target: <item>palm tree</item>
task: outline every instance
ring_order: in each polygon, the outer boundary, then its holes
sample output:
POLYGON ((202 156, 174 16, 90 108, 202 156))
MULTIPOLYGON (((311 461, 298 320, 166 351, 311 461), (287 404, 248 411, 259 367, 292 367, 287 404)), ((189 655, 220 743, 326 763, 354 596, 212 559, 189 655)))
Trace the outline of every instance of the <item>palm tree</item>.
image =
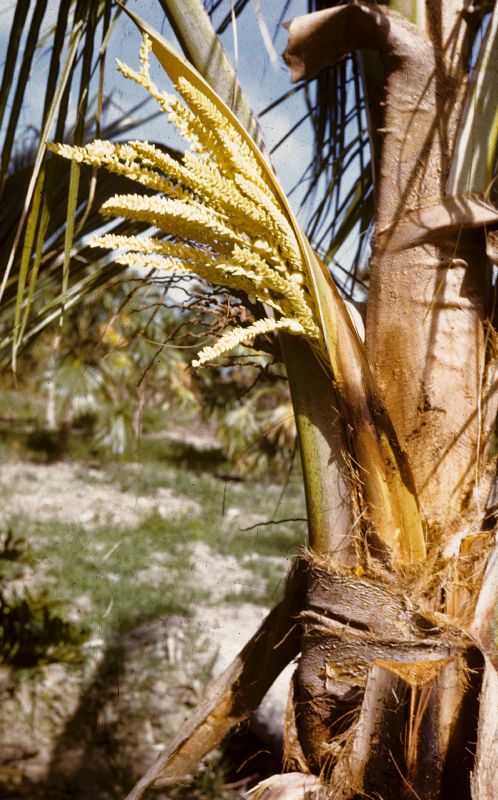
MULTIPOLYGON (((260 299, 246 337, 277 329, 288 376, 299 438, 308 512, 308 543, 287 581, 285 596, 128 798, 137 800, 148 786, 176 782, 255 710, 271 683, 290 660, 299 657, 285 720, 284 773, 255 788, 254 798, 297 797, 467 798, 490 800, 496 796, 498 678, 493 663, 498 556, 496 541, 494 427, 497 406, 494 278, 490 263, 498 214, 492 203, 496 140, 495 126, 498 12, 484 5, 468 7, 460 0, 430 3, 402 0, 385 5, 333 3, 290 24, 287 57, 293 80, 308 80, 353 52, 356 66, 351 67, 358 105, 365 100, 368 113, 373 193, 366 165, 359 173, 335 223, 318 244, 330 262, 340 240, 373 210, 372 258, 361 279, 368 289, 364 345, 332 277, 302 235, 261 150, 257 148, 258 130, 239 89, 234 117, 220 101, 234 98, 234 82, 202 6, 168 1, 163 4, 188 55, 207 82, 174 55, 146 23, 135 21, 151 37, 153 50, 200 114, 201 126, 211 114, 214 141, 241 142, 232 154, 243 173, 248 163, 267 198, 268 225, 280 219, 282 228, 267 235, 278 244, 265 262, 253 236, 254 252, 235 258, 239 283, 215 261, 217 280, 260 299), (303 266, 297 295, 283 269, 279 284, 267 266, 279 262, 286 245, 303 266), (474 36, 484 13, 485 32, 479 49, 474 36), (276 310, 276 317, 266 317, 268 304, 276 310), (469 74, 469 58, 477 64, 469 74)), ((347 72, 340 65, 318 78, 320 145, 343 149, 351 143, 344 134, 345 92, 329 90, 343 85, 347 72), (343 131, 327 145, 324 129, 341 119, 343 131)), ((321 230, 336 185, 333 181, 311 224, 311 235, 321 230)), ((182 238, 224 248, 223 231, 213 240, 198 226, 182 238)), ((110 214, 135 219, 129 203, 118 199, 106 205, 110 214)), ((80 159, 109 164, 110 151, 79 150, 80 159)), ((222 345, 200 355, 200 362, 244 339, 233 332, 222 345)), ((359 255, 351 267, 346 288, 359 285, 359 255)), ((181 251, 163 243, 154 247, 172 260, 181 251)), ((247 214, 254 213, 247 201, 253 189, 239 180, 247 214)), ((315 176, 323 174, 323 147, 317 147, 315 176)), ((199 262, 190 243, 182 251, 192 267, 199 262)), ((189 176, 170 164, 180 186, 189 176)), ((221 176, 237 183, 232 163, 221 176)), ((144 150, 131 160, 144 167, 144 150)), ((158 209, 153 200, 140 208, 158 209)))

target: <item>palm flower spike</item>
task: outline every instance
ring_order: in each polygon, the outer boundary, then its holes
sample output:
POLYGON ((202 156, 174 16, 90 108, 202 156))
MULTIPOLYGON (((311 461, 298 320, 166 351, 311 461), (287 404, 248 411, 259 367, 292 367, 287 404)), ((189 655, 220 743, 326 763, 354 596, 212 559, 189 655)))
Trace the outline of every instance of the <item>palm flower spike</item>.
POLYGON ((280 331, 304 336, 320 349, 321 334, 311 287, 295 235, 252 153, 212 102, 185 78, 180 77, 174 85, 183 99, 159 90, 150 77, 149 58, 152 42, 145 33, 140 53, 140 70, 136 71, 118 61, 118 68, 123 75, 145 88, 180 131, 192 148, 184 155, 181 163, 148 142, 133 141, 125 144, 97 140, 83 147, 50 143, 49 148, 59 155, 122 175, 158 192, 152 196, 138 194, 116 195, 105 202, 100 210, 103 215, 145 222, 174 237, 174 242, 152 237, 121 236, 110 234, 95 237, 91 245, 121 251, 116 260, 125 265, 196 275, 217 285, 247 293, 272 309, 273 315, 249 326, 229 329, 218 341, 202 350, 192 364, 197 368, 261 334, 280 331))
MULTIPOLYGON (((179 162, 148 142, 114 143, 98 140, 83 147, 49 143, 48 148, 58 155, 127 177, 148 188, 156 190, 156 195, 133 194, 112 196, 101 208, 102 215, 146 222, 173 238, 173 242, 152 236, 143 237, 106 234, 94 238, 91 245, 119 251, 116 261, 131 267, 145 267, 199 277, 230 290, 242 291, 262 302, 270 315, 248 326, 228 329, 215 343, 202 349, 191 366, 198 367, 259 336, 278 330, 307 338, 323 364, 328 359, 310 277, 297 237, 279 200, 250 148, 215 105, 190 81, 180 76, 174 85, 181 97, 158 90, 149 73, 150 38, 145 33, 140 53, 140 69, 136 71, 117 61, 121 74, 147 89, 191 146, 179 162)), ((285 600, 272 612, 237 660, 218 681, 218 688, 205 701, 128 797, 137 799, 166 769, 169 781, 179 779, 196 764, 200 741, 204 754, 213 749, 234 724, 239 724, 255 710, 277 675, 298 652, 298 636, 294 620, 301 609, 303 574, 294 570, 288 582, 285 600), (232 701, 240 706, 237 718, 221 719, 219 707, 232 701), (255 681, 256 665, 265 667, 255 681)))

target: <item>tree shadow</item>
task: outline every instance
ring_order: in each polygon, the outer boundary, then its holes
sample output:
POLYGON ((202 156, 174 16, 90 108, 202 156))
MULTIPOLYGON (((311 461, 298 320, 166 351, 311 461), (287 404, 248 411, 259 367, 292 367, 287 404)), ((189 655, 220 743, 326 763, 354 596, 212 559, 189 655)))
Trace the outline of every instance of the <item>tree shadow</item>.
MULTIPOLYGON (((124 745, 119 733, 122 714, 109 713, 109 708, 119 706, 120 700, 120 684, 124 673, 125 659, 125 647, 120 639, 108 644, 99 667, 90 685, 82 692, 76 711, 68 721, 54 748, 46 779, 46 797, 55 800, 70 798, 77 800, 109 800, 124 796, 134 783, 129 759, 124 751, 124 745)), ((125 712, 124 706, 120 711, 125 712)))
POLYGON ((107 644, 100 664, 91 682, 80 694, 76 710, 66 723, 52 751, 49 765, 41 778, 28 777, 17 758, 12 761, 7 772, 0 770, 0 797, 10 800, 66 800, 71 797, 77 800, 114 800, 125 795, 134 782, 123 746, 123 737, 118 735, 125 708, 117 714, 109 714, 109 708, 119 704, 121 680, 125 663, 125 649, 121 640, 107 644))
MULTIPOLYGON (((177 620, 174 616, 160 621, 143 624, 110 638, 90 682, 82 688, 76 710, 67 721, 53 748, 49 765, 43 778, 39 780, 25 778, 19 783, 3 784, 0 774, 0 796, 13 800, 117 800, 125 797, 158 754, 152 752, 152 742, 142 735, 143 716, 138 715, 130 700, 128 667, 133 664, 133 651, 155 644, 162 644, 177 620)), ((281 759, 268 750, 259 739, 244 726, 225 741, 213 760, 209 759, 205 767, 190 779, 168 790, 167 796, 179 800, 205 800, 223 797, 241 798, 241 792, 260 780, 281 770, 281 759)), ((172 678, 172 696, 176 695, 176 679, 172 678)), ((157 798, 166 796, 158 791, 157 798)))

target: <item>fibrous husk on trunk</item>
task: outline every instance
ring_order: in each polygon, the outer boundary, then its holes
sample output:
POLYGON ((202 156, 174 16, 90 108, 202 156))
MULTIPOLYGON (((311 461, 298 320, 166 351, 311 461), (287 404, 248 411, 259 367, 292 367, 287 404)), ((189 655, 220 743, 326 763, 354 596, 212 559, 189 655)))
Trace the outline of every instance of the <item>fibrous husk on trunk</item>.
POLYGON ((477 670, 479 653, 468 649, 463 656, 414 662, 376 661, 370 669, 360 712, 351 737, 332 775, 330 796, 344 800, 358 796, 382 796, 384 800, 395 800, 414 797, 435 800, 444 797, 470 798, 470 772, 473 762, 477 724, 475 712, 481 677, 477 670))
POLYGON ((317 775, 328 788, 326 797, 343 800, 366 796, 382 796, 383 800, 418 797, 430 800, 449 798, 493 800, 495 775, 489 766, 496 752, 495 711, 482 705, 489 705, 494 678, 492 671, 483 678, 485 659, 470 635, 447 616, 414 604, 415 590, 407 597, 398 581, 382 582, 323 567, 310 563, 305 609, 300 617, 303 630, 302 651, 286 715, 286 768, 317 775), (479 784, 477 773, 484 772, 479 784))
POLYGON ((471 778, 472 800, 490 800, 498 795, 498 778, 496 756, 498 749, 498 673, 490 660, 486 659, 484 675, 480 701, 480 710, 478 723, 476 756, 471 778))
POLYGON ((324 770, 328 775, 342 749, 336 746, 351 727, 358 714, 373 665, 377 663, 391 664, 393 669, 406 670, 409 663, 411 674, 419 676, 428 672, 431 662, 445 663, 459 657, 469 645, 469 637, 441 614, 437 622, 432 614, 417 608, 403 594, 401 588, 354 576, 339 575, 314 566, 309 572, 306 609, 301 616, 303 631, 298 673, 297 726, 301 746, 309 768, 316 773, 324 770))

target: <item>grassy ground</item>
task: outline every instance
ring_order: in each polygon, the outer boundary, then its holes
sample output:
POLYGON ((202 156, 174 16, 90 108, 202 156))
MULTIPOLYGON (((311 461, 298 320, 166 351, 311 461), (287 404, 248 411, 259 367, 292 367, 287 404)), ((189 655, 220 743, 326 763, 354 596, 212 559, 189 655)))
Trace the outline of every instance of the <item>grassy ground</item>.
MULTIPOLYGON (((215 597, 230 602, 253 602, 267 605, 277 598, 282 576, 282 567, 303 542, 303 521, 268 524, 280 519, 302 519, 304 506, 299 472, 295 466, 285 488, 264 480, 227 481, 217 475, 233 472, 231 465, 220 463, 220 456, 183 450, 177 444, 148 436, 160 427, 158 410, 150 414, 149 425, 134 452, 116 462, 100 452, 97 456, 90 438, 80 431, 74 432, 68 442, 64 460, 78 465, 77 478, 89 485, 109 486, 109 503, 121 503, 115 488, 139 498, 150 497, 164 489, 199 506, 200 513, 161 514, 153 511, 134 526, 63 524, 55 508, 53 518, 47 521, 25 520, 21 500, 17 515, 1 520, 16 533, 28 538, 33 555, 42 567, 41 574, 64 609, 72 609, 77 600, 86 597, 86 611, 80 610, 82 621, 93 629, 98 626, 104 630, 124 629, 162 613, 188 614, 193 605, 210 600, 209 590, 188 580, 194 568, 195 543, 202 543, 215 555, 233 557, 255 576, 254 585, 233 591, 228 582, 226 598, 215 597), (147 580, 147 571, 153 574, 163 567, 160 592, 154 580, 147 580)), ((4 427, 2 440, 3 462, 21 458, 28 463, 42 463, 51 459, 50 443, 33 435, 41 424, 41 408, 35 399, 5 391, 0 409, 0 427, 4 427)), ((61 502, 71 503, 71 495, 61 486, 61 502)), ((171 423, 171 413, 163 417, 163 428, 171 423)))
MULTIPOLYGON (((122 630, 162 614, 187 614, 194 605, 211 600, 209 586, 192 585, 190 578, 195 568, 195 543, 204 543, 214 555, 231 556, 255 575, 254 588, 248 586, 242 591, 231 590, 228 576, 226 597, 215 599, 233 602, 253 602, 267 605, 275 600, 281 584, 282 570, 277 568, 274 559, 290 559, 303 541, 303 523, 263 524, 245 532, 242 528, 268 522, 273 518, 280 495, 279 487, 246 481, 242 484, 229 485, 207 473, 196 474, 182 467, 176 469, 157 462, 149 462, 131 472, 129 465, 107 466, 103 471, 110 483, 118 483, 125 492, 143 496, 159 488, 166 488, 200 505, 202 513, 180 515, 169 520, 156 513, 146 517, 138 526, 125 530, 108 525, 92 528, 58 522, 31 523, 28 527, 30 543, 35 559, 43 565, 43 572, 54 596, 69 610, 83 597, 88 597, 87 612, 81 614, 83 623, 105 630, 122 630), (158 566, 163 568, 159 574, 161 581, 148 579, 158 573, 158 566)), ((302 516, 299 483, 291 481, 278 510, 278 519, 302 516)), ((22 518, 11 523, 15 532, 27 532, 22 518)), ((79 475, 93 481, 92 472, 81 467, 79 475)))
MULTIPOLYGON (((0 487, 3 526, 28 543, 31 559, 26 582, 29 591, 47 590, 60 615, 85 634, 80 666, 49 667, 19 679, 24 687, 5 704, 4 736, 9 736, 9 719, 17 714, 17 724, 33 742, 45 738, 46 769, 56 777, 63 796, 105 799, 119 797, 164 740, 174 733, 188 709, 197 703, 216 659, 216 646, 203 638, 208 620, 232 625, 230 634, 245 641, 247 620, 258 619, 257 607, 273 605, 278 599, 290 560, 304 542, 303 499, 299 470, 295 467, 285 488, 268 480, 227 480, 234 470, 218 456, 193 452, 147 431, 130 459, 116 461, 98 454, 83 432, 76 432, 69 440, 64 460, 51 463, 53 455, 33 433, 40 429, 40 406, 11 394, 0 410, 0 425, 4 433, 1 447, 5 479, 0 487), (29 696, 40 697, 35 717, 29 696), (44 505, 43 513, 36 513, 40 490, 44 505), (89 778, 88 763, 94 763, 96 774, 89 778), (130 523, 126 524, 126 509, 130 509, 130 523), (281 519, 297 521, 270 524, 281 519)), ((166 797, 219 798, 240 797, 240 790, 227 789, 226 756, 219 756, 191 783, 166 797)), ((35 772, 27 771, 28 793, 10 796, 59 798, 52 787, 45 795, 35 772)), ((155 413, 152 427, 160 427, 155 413)))

